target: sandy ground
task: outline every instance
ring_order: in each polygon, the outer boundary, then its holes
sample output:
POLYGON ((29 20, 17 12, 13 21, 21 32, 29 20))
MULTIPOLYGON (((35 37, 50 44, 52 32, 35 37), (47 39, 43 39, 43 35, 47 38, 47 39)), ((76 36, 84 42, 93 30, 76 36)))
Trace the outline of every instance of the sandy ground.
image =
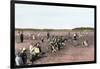
MULTIPOLYGON (((85 37, 84 35, 84 39, 87 39, 89 44, 89 46, 87 47, 83 47, 79 45, 80 46, 73 46, 75 45, 70 42, 66 42, 64 48, 63 47, 60 51, 54 52, 56 53, 47 52, 48 50, 48 45, 46 39, 42 44, 41 42, 41 47, 43 52, 46 52, 45 57, 43 57, 35 61, 34 60, 34 64, 43 64, 58 63, 63 63, 76 62, 89 61, 93 61, 94 59, 94 34, 88 33, 85 37)), ((31 40, 24 40, 24 42, 22 43, 16 43, 15 41, 15 50, 20 49, 18 48, 23 48, 24 47, 29 48, 30 43, 32 42, 36 43, 34 42, 41 41, 38 39, 33 41, 31 40)))

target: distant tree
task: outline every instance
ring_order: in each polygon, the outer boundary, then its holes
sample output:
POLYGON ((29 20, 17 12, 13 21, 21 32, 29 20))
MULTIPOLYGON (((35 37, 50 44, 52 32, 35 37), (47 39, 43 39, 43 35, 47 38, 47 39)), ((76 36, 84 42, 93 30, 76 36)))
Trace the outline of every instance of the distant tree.
POLYGON ((73 30, 94 30, 94 28, 90 27, 81 27, 72 29, 73 30))

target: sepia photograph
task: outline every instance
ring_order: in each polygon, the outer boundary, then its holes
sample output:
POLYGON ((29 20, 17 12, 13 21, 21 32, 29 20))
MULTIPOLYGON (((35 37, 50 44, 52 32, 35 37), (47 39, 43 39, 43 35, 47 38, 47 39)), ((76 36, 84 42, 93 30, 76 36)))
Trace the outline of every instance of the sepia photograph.
POLYGON ((16 66, 24 66, 48 64, 55 64, 68 63, 87 62, 91 62, 95 61, 95 21, 95 8, 93 7, 82 7, 70 6, 66 4, 66 6, 47 5, 37 4, 27 4, 15 3, 15 21, 14 40, 14 51, 15 49, 14 56, 15 57, 14 59, 15 63, 13 64, 16 66))

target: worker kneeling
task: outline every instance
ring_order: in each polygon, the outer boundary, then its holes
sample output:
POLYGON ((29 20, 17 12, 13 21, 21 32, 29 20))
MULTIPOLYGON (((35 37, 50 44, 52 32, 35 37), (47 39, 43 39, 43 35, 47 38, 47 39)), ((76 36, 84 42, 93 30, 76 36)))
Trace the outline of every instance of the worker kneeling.
POLYGON ((34 60, 37 60, 35 59, 39 58, 41 50, 40 49, 38 46, 34 46, 31 51, 32 59, 33 60, 31 60, 33 64, 34 60))

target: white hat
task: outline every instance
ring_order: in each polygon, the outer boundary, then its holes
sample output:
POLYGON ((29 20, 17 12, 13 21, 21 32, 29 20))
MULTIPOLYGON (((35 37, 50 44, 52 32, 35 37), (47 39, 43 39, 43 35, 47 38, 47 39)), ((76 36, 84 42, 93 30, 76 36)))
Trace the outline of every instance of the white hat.
POLYGON ((23 53, 26 49, 25 46, 22 50, 23 53))

